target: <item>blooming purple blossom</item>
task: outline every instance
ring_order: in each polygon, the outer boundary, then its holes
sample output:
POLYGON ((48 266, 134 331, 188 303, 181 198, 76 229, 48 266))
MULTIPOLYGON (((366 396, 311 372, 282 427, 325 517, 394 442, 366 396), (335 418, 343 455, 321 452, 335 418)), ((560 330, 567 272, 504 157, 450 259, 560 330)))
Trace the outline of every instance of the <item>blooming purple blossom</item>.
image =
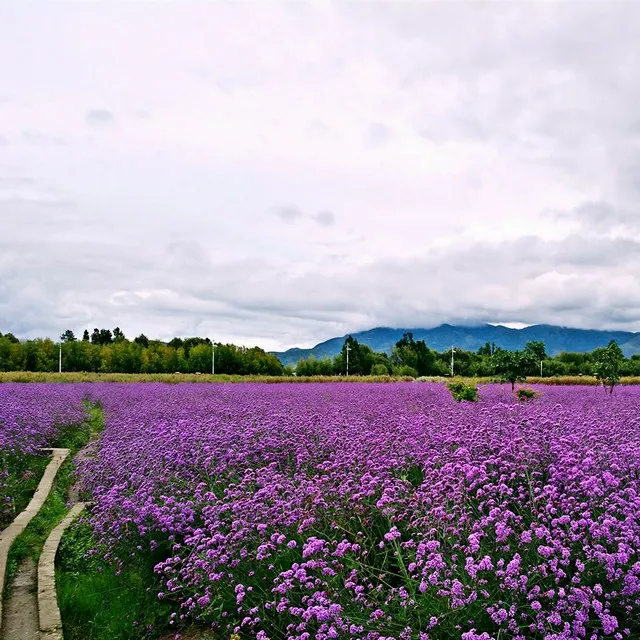
POLYGON ((95 503, 90 517, 96 536, 116 561, 125 562, 128 554, 167 549, 155 568, 165 596, 182 616, 250 637, 295 640, 414 638, 464 638, 468 640, 635 637, 640 631, 640 388, 622 386, 612 398, 588 388, 547 387, 536 402, 519 403, 501 386, 482 387, 478 404, 457 404, 441 385, 155 385, 94 385, 89 393, 105 407, 106 425, 97 456, 84 462, 81 471, 95 503))

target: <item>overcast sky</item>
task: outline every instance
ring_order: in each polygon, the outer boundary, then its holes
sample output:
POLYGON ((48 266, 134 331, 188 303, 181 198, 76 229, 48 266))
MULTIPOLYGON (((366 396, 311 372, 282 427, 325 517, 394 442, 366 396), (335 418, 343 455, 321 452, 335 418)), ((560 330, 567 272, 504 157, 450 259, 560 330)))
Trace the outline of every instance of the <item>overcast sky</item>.
POLYGON ((432 326, 441 322, 551 323, 590 328, 640 328, 640 3, 488 3, 365 2, 322 4, 230 3, 12 3, 0 4, 0 331, 28 337, 119 325, 130 338, 143 331, 151 337, 200 335, 273 349, 309 345, 330 337, 376 326, 432 326))

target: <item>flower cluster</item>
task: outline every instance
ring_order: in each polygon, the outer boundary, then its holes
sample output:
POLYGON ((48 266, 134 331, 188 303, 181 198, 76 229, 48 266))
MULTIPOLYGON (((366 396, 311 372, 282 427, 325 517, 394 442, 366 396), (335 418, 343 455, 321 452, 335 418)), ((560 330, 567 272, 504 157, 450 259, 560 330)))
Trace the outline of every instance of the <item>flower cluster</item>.
POLYGON ((81 471, 96 503, 90 519, 109 560, 124 563, 131 554, 154 558, 155 569, 163 584, 160 596, 175 603, 177 619, 196 620, 245 637, 298 640, 414 638, 515 639, 626 638, 640 633, 640 388, 622 387, 611 397, 585 387, 552 387, 533 403, 520 403, 501 386, 482 387, 478 404, 456 403, 442 385, 312 385, 146 385, 95 385, 91 394, 100 399, 108 418, 97 457, 85 461, 81 471))

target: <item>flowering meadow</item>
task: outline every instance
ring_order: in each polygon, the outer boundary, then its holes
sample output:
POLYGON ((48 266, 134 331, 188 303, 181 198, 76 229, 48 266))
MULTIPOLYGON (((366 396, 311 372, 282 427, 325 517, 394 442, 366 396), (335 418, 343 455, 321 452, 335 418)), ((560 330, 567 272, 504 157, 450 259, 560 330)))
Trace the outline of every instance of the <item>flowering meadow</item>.
POLYGON ((107 422, 96 457, 84 461, 80 473, 95 502, 90 519, 101 553, 117 567, 142 557, 153 563, 159 582, 157 597, 172 605, 175 628, 191 621, 218 629, 224 637, 301 640, 339 638, 394 639, 460 638, 466 640, 604 638, 640 637, 640 387, 619 387, 611 397, 592 387, 540 387, 541 397, 521 403, 503 386, 482 387, 478 403, 456 403, 443 385, 405 383, 393 385, 160 385, 93 384, 91 395, 103 405, 107 422))
POLYGON ((22 492, 39 480, 33 476, 34 468, 40 470, 39 460, 46 456, 39 448, 54 445, 61 428, 81 424, 87 415, 82 401, 86 393, 80 385, 31 385, 6 383, 0 385, 0 531, 7 526, 24 506, 22 492))

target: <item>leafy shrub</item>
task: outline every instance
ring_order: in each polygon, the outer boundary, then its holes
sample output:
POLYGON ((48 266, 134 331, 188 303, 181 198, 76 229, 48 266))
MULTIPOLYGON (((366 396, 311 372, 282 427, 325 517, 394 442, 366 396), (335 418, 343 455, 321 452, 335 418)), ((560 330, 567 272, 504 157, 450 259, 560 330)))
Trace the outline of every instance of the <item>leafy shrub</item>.
POLYGON ((540 396, 540 394, 534 390, 525 388, 521 388, 516 391, 517 396, 520 401, 530 401, 540 396))
POLYGON ((389 373, 387 366, 381 363, 380 363, 373 365, 371 371, 371 375, 382 376, 388 375, 389 373))
POLYGON ((399 376, 405 376, 414 378, 418 378, 418 373, 416 369, 407 365, 403 365, 397 369, 394 373, 399 376))
POLYGON ((447 387, 455 400, 459 402, 464 401, 474 402, 478 400, 478 391, 476 385, 467 384, 461 381, 453 381, 447 384, 447 387))

